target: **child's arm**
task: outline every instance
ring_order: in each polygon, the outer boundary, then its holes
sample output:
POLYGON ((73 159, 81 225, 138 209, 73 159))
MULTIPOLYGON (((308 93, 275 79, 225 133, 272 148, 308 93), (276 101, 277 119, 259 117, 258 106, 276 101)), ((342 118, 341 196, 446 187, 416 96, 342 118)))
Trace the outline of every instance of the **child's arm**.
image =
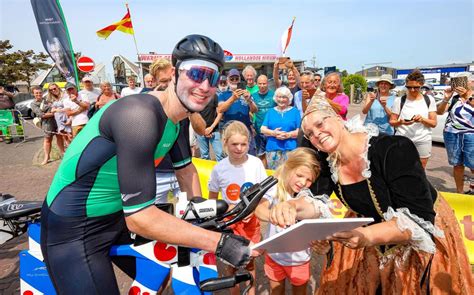
POLYGON ((270 203, 267 199, 263 198, 262 198, 260 202, 254 212, 258 219, 262 221, 269 222, 270 220, 270 203))

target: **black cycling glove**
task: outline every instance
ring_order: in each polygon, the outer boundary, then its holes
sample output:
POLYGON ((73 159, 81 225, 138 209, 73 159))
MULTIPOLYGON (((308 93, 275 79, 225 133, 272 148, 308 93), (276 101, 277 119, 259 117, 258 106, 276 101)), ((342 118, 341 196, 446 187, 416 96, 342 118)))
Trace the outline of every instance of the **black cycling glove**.
POLYGON ((216 256, 222 259, 225 263, 229 264, 234 267, 241 267, 245 266, 249 263, 250 259, 250 249, 248 246, 250 241, 243 237, 239 236, 233 234, 223 233, 219 241, 215 252, 216 256))

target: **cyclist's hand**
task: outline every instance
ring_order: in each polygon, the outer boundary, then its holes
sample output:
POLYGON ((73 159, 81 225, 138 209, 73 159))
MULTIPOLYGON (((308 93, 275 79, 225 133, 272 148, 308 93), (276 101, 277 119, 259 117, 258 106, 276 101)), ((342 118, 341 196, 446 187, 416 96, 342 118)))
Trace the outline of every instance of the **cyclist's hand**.
POLYGON ((233 234, 223 233, 218 243, 217 247, 215 251, 215 255, 221 259, 226 263, 234 267, 241 267, 246 266, 249 262, 252 254, 258 254, 251 251, 249 245, 250 241, 243 237, 239 236, 233 234))

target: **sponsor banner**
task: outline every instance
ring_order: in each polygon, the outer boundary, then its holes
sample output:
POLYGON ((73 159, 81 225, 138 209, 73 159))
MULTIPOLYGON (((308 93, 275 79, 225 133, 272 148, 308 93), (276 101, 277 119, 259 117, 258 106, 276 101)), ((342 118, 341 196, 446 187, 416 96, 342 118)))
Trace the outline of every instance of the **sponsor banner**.
MULTIPOLYGON (((474 208, 474 198, 471 196, 452 193, 440 192, 454 211, 456 217, 459 223, 465 245, 466 245, 470 263, 474 265, 474 217, 473 219, 474 212, 472 208, 474 208)), ((208 197, 209 193, 207 187, 208 182, 212 169, 216 162, 202 159, 193 158, 193 162, 199 172, 202 194, 203 197, 208 197)), ((342 218, 347 210, 339 199, 332 193, 331 197, 334 207, 331 211, 335 217, 342 218)), ((273 174, 273 171, 267 170, 267 174, 269 175, 273 174)))
MULTIPOLYGON (((233 54, 227 51, 224 51, 228 53, 225 56, 225 61, 228 62, 274 62, 278 58, 276 54, 233 54)), ((139 62, 150 63, 159 58, 163 58, 171 60, 171 54, 139 54, 139 62)))
POLYGON ((65 78, 69 82, 76 84, 77 78, 77 73, 75 67, 75 60, 66 25, 59 2, 55 0, 31 0, 31 3, 43 45, 55 63, 56 67, 65 78))

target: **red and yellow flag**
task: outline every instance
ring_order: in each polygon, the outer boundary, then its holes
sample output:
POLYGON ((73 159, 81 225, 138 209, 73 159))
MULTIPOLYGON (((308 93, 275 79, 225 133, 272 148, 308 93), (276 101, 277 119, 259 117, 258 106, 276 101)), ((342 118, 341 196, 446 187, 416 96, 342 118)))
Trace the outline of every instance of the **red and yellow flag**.
POLYGON ((99 37, 104 39, 108 38, 110 34, 116 30, 133 35, 134 33, 132 22, 129 10, 127 6, 127 12, 126 14, 120 21, 106 27, 96 32, 99 37))

